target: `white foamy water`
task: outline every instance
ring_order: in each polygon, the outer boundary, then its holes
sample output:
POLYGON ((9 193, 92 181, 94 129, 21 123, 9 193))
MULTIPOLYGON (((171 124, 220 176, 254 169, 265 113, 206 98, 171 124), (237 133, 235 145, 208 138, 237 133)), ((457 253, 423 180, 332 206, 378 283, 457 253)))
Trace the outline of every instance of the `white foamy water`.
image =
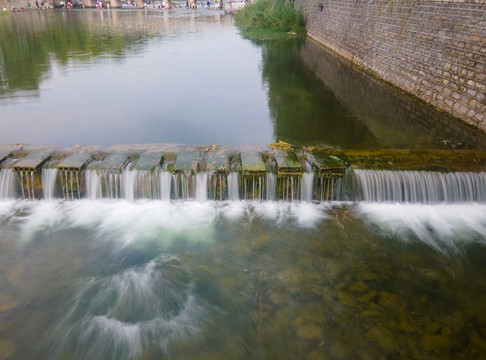
POLYGON ((139 357, 143 348, 154 347, 165 353, 174 341, 185 342, 204 330, 212 307, 194 293, 193 281, 188 271, 175 256, 161 256, 144 265, 132 267, 112 275, 89 277, 78 282, 72 298, 62 311, 62 315, 52 334, 60 351, 69 346, 72 339, 76 339, 76 355, 88 359, 104 359, 109 354, 117 354, 117 359, 133 359, 139 357))
POLYGON ((186 241, 206 243, 211 243, 215 237, 215 227, 220 218, 244 222, 259 218, 277 225, 285 224, 303 227, 313 227, 327 216, 327 206, 308 203, 266 202, 258 203, 251 201, 234 202, 230 201, 211 201, 201 202, 140 200, 136 201, 116 200, 83 200, 73 201, 36 201, 32 202, 18 201, 1 202, 0 213, 9 214, 22 213, 21 217, 14 216, 22 234, 21 238, 24 242, 31 240, 37 231, 48 231, 52 229, 82 228, 94 230, 98 239, 105 239, 118 244, 120 249, 137 242, 155 241, 165 244, 171 244, 183 236, 186 241))
POLYGON ((486 245, 486 205, 477 203, 465 204, 426 205, 420 204, 374 204, 359 203, 358 208, 360 215, 373 224, 384 234, 404 240, 418 239, 437 250, 441 252, 458 249, 463 242, 476 241, 486 245))

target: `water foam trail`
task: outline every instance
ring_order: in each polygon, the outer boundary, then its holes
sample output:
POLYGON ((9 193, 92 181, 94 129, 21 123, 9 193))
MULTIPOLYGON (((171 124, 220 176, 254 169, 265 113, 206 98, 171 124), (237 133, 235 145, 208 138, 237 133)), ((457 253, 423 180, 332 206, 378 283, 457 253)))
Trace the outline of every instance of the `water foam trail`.
POLYGON ((181 239, 195 243, 210 243, 214 241, 219 219, 227 219, 233 221, 253 221, 253 219, 262 219, 276 225, 288 223, 301 227, 313 227, 327 216, 326 206, 309 203, 266 202, 258 203, 251 201, 234 202, 230 201, 214 201, 198 202, 176 201, 171 202, 146 200, 131 201, 121 200, 84 200, 74 201, 10 201, 1 203, 0 211, 17 223, 21 235, 19 241, 30 241, 37 231, 56 231, 72 228, 80 228, 92 231, 98 241, 107 241, 117 245, 116 249, 120 250, 132 244, 142 244, 146 242, 155 242, 163 246, 168 246, 181 239))
POLYGON ((157 349, 162 353, 167 353, 173 342, 187 342, 203 330, 209 318, 209 313, 214 308, 195 294, 193 281, 189 272, 175 256, 161 256, 142 266, 129 268, 120 273, 98 277, 90 277, 76 283, 74 295, 60 314, 61 318, 51 335, 60 351, 73 346, 76 348, 76 353, 80 358, 103 359, 109 354, 116 354, 116 359, 133 359, 141 355, 144 349, 157 349))
POLYGON ((450 251, 457 252, 462 244, 473 241, 486 245, 486 205, 477 203, 465 204, 429 205, 417 204, 392 204, 360 203, 357 207, 359 213, 369 222, 378 228, 384 235, 396 237, 405 240, 411 240, 416 238, 440 252, 445 253, 450 251))

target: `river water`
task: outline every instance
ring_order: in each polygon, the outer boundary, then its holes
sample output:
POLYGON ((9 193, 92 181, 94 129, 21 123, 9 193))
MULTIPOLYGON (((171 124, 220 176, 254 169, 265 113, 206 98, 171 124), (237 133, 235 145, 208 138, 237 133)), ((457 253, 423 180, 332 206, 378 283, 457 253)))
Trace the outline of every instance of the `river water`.
MULTIPOLYGON (((207 200, 207 195, 188 200, 111 199, 49 200, 9 200, 9 190, 0 188, 0 359, 467 359, 486 358, 486 194, 484 173, 447 175, 358 171, 362 196, 353 201, 248 201, 228 194, 229 201, 207 200), (444 190, 434 192, 434 183, 445 183, 444 190), (385 188, 394 189, 387 198, 385 188)), ((279 139, 299 144, 325 144, 348 148, 434 148, 446 142, 468 147, 481 146, 480 137, 456 122, 353 69, 312 42, 252 42, 241 38, 230 17, 205 8, 192 12, 181 9, 170 11, 74 11, 30 12, 0 18, 0 143, 56 144, 173 143, 194 144, 263 145, 279 139)), ((1 186, 12 173, 0 172, 1 186)))

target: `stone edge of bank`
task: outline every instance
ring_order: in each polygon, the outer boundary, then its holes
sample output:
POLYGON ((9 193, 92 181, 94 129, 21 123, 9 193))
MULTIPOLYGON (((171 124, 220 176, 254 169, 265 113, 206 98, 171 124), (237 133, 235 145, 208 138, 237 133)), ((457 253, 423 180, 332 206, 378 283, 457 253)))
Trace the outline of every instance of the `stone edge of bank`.
POLYGON ((303 8, 306 18, 307 34, 316 41, 388 82, 447 112, 456 116, 476 128, 486 131, 486 0, 448 0, 444 1, 432 0, 427 1, 405 0, 390 1, 384 0, 295 0, 295 9, 303 8))

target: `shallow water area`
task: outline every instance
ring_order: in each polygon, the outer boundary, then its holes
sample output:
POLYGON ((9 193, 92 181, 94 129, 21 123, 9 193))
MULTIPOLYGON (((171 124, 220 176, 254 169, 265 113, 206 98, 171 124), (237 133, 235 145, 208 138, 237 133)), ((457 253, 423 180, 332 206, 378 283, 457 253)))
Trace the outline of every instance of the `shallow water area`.
POLYGON ((337 202, 322 204, 305 203, 237 201, 233 202, 88 200, 74 201, 22 201, 1 202, 1 227, 0 296, 2 300, 0 337, 6 345, 0 351, 9 352, 11 359, 60 358, 98 359, 201 358, 265 359, 270 358, 367 358, 466 359, 484 350, 485 309, 484 304, 486 268, 481 260, 485 257, 486 208, 484 204, 419 205, 337 202), (442 225, 452 219, 445 230, 442 225))

